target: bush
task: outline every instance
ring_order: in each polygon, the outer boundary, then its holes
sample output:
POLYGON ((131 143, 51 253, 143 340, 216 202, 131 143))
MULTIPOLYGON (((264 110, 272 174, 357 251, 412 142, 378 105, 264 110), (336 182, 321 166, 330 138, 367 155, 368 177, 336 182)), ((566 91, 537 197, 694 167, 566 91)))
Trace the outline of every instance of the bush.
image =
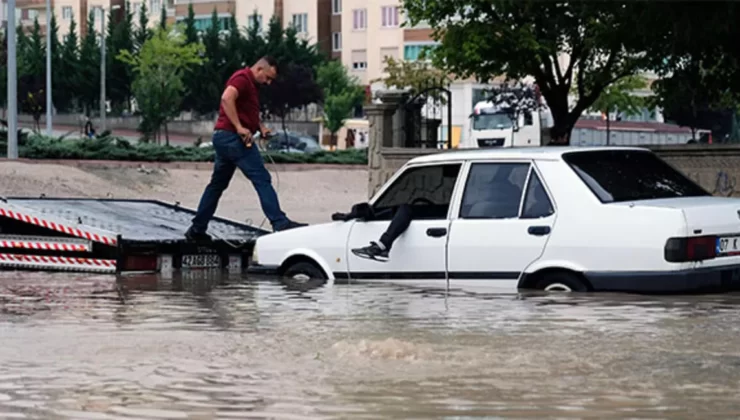
MULTIPOLYGON (((19 140, 19 154, 20 158, 37 159, 112 160, 152 162, 169 162, 178 161, 201 162, 210 162, 214 160, 214 153, 212 148, 191 147, 181 147, 143 143, 132 144, 126 139, 110 136, 99 137, 94 139, 70 139, 52 138, 40 135, 31 135, 19 140)), ((263 158, 264 162, 286 163, 343 164, 367 164, 367 149, 351 149, 330 152, 324 151, 308 154, 263 152, 263 158)), ((5 157, 7 152, 7 136, 3 134, 0 138, 0 156, 5 157)))

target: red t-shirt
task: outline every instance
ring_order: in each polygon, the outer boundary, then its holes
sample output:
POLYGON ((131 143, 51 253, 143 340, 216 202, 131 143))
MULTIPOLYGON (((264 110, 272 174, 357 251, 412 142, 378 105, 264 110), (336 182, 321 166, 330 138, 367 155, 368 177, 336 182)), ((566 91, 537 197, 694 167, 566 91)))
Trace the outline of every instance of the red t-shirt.
MULTIPOLYGON (((230 85, 237 89, 238 95, 236 102, 236 110, 240 123, 254 134, 259 131, 260 125, 260 114, 259 93, 254 80, 254 76, 250 68, 245 68, 235 72, 226 83, 226 88, 230 85)), ((219 110, 219 115, 214 128, 216 130, 222 130, 236 132, 236 129, 227 116, 224 111, 223 104, 221 104, 219 110)))

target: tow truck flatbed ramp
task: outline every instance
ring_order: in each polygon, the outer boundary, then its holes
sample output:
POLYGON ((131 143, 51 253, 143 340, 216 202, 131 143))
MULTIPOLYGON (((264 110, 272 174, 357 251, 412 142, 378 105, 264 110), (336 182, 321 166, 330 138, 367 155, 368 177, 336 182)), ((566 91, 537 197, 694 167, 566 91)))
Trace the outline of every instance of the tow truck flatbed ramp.
POLYGON ((240 270, 248 264, 256 238, 270 232, 253 226, 216 216, 210 222, 208 232, 214 241, 198 243, 187 241, 183 236, 196 212, 191 209, 155 200, 72 198, 46 198, 11 197, 0 200, 0 269, 33 269, 105 272, 148 271, 168 271, 174 269, 213 268, 227 268, 231 271, 240 270))

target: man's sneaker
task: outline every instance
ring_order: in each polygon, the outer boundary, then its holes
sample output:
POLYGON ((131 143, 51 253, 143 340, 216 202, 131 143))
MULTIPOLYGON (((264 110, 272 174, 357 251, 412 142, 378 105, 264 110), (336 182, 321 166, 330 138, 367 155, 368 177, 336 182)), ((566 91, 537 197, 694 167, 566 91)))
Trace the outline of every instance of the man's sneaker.
POLYGON ((190 241, 202 242, 206 241, 210 241, 212 240, 211 236, 204 232, 197 232, 192 226, 185 232, 185 238, 190 241))
POLYGON ((371 242, 370 245, 362 248, 358 248, 352 249, 352 252, 359 257, 378 261, 383 262, 387 262, 389 258, 388 249, 384 250, 375 242, 371 242))
POLYGON ((284 225, 282 225, 276 228, 274 228, 274 232, 283 231, 296 228, 308 226, 308 224, 295 222, 293 221, 289 221, 284 225))

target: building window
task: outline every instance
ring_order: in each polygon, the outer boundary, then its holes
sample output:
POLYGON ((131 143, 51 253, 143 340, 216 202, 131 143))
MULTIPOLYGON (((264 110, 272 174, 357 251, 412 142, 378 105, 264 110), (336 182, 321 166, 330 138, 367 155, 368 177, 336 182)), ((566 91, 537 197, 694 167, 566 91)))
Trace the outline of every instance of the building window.
POLYGON ((382 27, 396 27, 399 25, 398 20, 399 22, 398 6, 387 6, 382 8, 382 27))
POLYGON ((63 20, 71 20, 73 16, 73 10, 71 6, 64 6, 62 9, 63 20))
POLYGON ((352 70, 357 71, 364 71, 367 67, 367 51, 363 49, 364 50, 352 50, 350 59, 352 64, 352 70))
POLYGON ((367 27, 367 14, 366 9, 354 9, 353 12, 353 30, 365 30, 367 27))
POLYGON ((341 51, 342 46, 342 42, 341 33, 339 32, 335 32, 333 33, 332 34, 332 47, 333 51, 341 51))
POLYGON ((308 32, 308 13, 304 13, 300 14, 292 14, 292 24, 296 31, 300 33, 304 33, 308 32))
POLYGON ((258 15, 252 14, 248 16, 248 26, 247 24, 248 29, 251 29, 256 28, 257 32, 262 30, 262 24, 263 22, 262 15, 256 14, 258 15))
POLYGON ((419 60, 420 56, 423 52, 427 54, 427 57, 423 58, 428 61, 428 56, 429 50, 433 47, 433 44, 426 43, 424 44, 408 44, 404 46, 404 60, 409 61, 414 61, 419 60))
POLYGON ((98 6, 92 8, 93 18, 93 23, 100 21, 102 17, 102 8, 98 6))
POLYGON ((336 15, 339 14, 341 14, 342 10, 342 0, 332 0, 332 13, 336 15))
MULTIPOLYGON (((194 28, 199 32, 204 32, 211 28, 212 24, 212 17, 204 17, 202 18, 195 18, 194 23, 194 28)), ((218 19, 218 26, 219 30, 230 30, 230 17, 219 16, 218 19)), ((176 23, 183 23, 185 19, 184 15, 176 18, 176 23)))
POLYGON ((159 13, 160 11, 160 0, 150 0, 150 13, 159 13))

